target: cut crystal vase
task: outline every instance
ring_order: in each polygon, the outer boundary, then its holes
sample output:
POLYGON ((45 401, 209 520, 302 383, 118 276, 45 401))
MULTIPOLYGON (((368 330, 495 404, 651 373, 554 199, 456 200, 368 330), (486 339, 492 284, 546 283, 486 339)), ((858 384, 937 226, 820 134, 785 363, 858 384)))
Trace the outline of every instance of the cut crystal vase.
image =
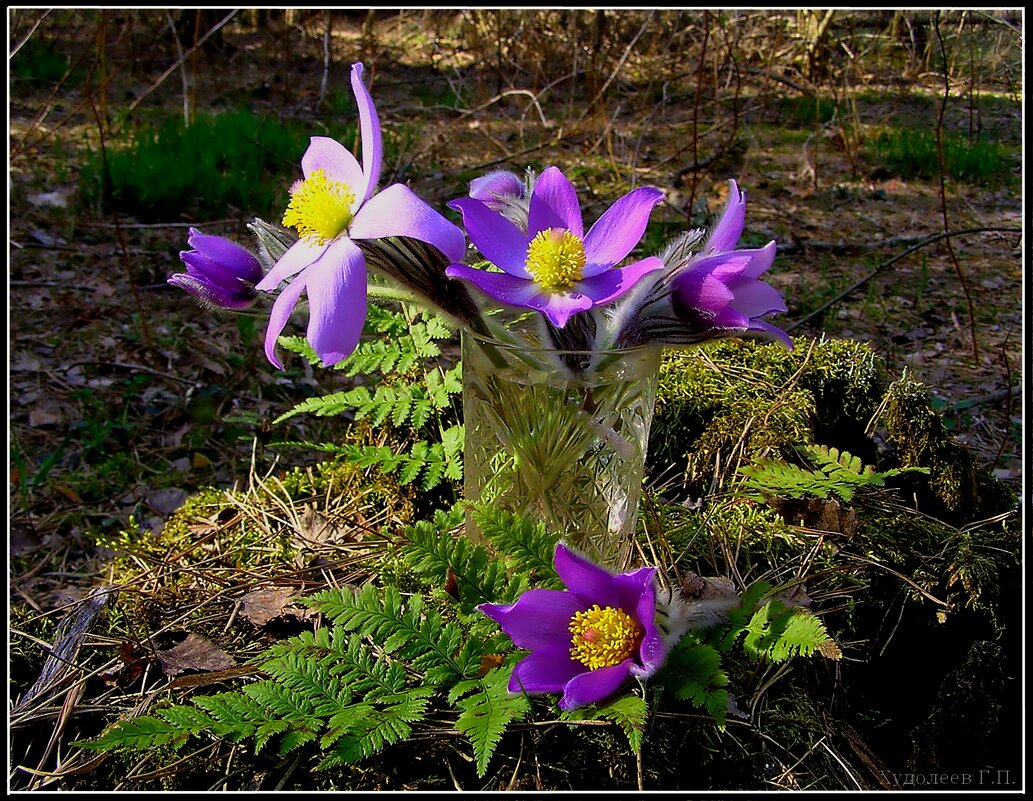
MULTIPOLYGON (((508 343, 466 332, 462 333, 465 497, 469 502, 492 505, 542 521, 548 530, 599 563, 620 571, 628 563, 635 531, 649 434, 657 391, 659 350, 651 347, 609 351, 566 351, 508 343)), ((475 540, 481 535, 470 514, 466 529, 475 540)))

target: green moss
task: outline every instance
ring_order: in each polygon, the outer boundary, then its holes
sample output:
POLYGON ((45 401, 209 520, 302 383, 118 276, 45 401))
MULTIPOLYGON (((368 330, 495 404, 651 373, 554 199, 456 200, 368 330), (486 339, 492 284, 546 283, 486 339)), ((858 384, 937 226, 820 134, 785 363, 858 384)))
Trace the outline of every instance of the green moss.
POLYGON ((956 524, 991 517, 1014 508, 1016 501, 1012 492, 976 462, 971 452, 955 440, 934 408, 928 388, 906 374, 890 386, 885 421, 888 441, 896 450, 901 466, 924 466, 930 469, 929 478, 915 481, 915 492, 922 510, 956 524))
POLYGON ((886 390, 885 364, 867 345, 850 340, 799 340, 791 353, 776 344, 762 344, 748 340, 717 341, 693 350, 668 353, 662 361, 657 405, 650 441, 650 461, 659 472, 671 464, 684 465, 685 484, 700 493, 714 477, 720 478, 733 472, 739 460, 766 456, 788 458, 796 445, 817 443, 838 447, 873 462, 874 445, 864 430, 886 390))

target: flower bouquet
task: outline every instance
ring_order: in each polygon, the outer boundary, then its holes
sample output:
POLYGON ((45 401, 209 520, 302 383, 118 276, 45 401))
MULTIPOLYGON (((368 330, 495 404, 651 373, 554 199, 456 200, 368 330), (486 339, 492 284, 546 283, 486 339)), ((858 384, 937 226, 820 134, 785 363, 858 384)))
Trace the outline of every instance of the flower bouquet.
MULTIPOLYGON (((191 231, 191 251, 181 254, 189 272, 169 279, 213 305, 237 309, 263 294, 275 295, 264 342, 268 361, 282 369, 276 343, 304 295, 308 308, 307 341, 326 366, 346 360, 360 341, 370 298, 413 301, 451 320, 462 331, 465 497, 469 503, 489 503, 542 520, 558 535, 600 563, 623 568, 630 554, 656 392, 659 351, 731 335, 765 336, 791 346, 788 336, 765 318, 786 309, 782 296, 760 278, 774 262, 775 242, 758 249, 737 249, 745 217, 745 195, 731 179, 727 207, 710 233, 695 229, 679 236, 658 255, 627 261, 644 236, 651 212, 665 197, 657 187, 637 187, 618 199, 586 229, 576 189, 557 166, 519 176, 500 169, 471 181, 468 195, 447 204, 461 216, 463 231, 400 183, 378 189, 383 154, 380 121, 358 63, 350 71, 360 122, 362 163, 335 139, 314 136, 301 164, 303 178, 294 183, 280 227, 257 220, 252 224, 268 271, 262 276, 255 257, 233 242, 191 231)), ((475 520, 467 518, 468 535, 479 537, 475 520)))
MULTIPOLYGON (((556 571, 569 590, 533 589, 512 606, 485 604, 479 608, 532 653, 513 671, 510 689, 545 692, 567 689, 560 706, 573 707, 603 697, 630 675, 648 677, 687 626, 679 624, 661 634, 653 619, 678 619, 678 594, 659 602, 652 567, 621 574, 629 562, 656 392, 660 350, 732 335, 762 336, 793 347, 789 337, 765 318, 786 309, 781 295, 760 278, 774 263, 775 242, 758 249, 738 249, 745 218, 745 193, 730 179, 728 203, 712 231, 691 230, 675 238, 660 254, 628 260, 645 233, 652 212, 665 196, 657 187, 638 187, 621 196, 586 229, 576 188, 557 166, 522 175, 498 169, 470 182, 468 196, 447 203, 461 217, 461 229, 400 183, 378 188, 383 154, 380 122, 359 63, 349 75, 358 107, 362 162, 333 138, 313 136, 279 226, 256 219, 250 226, 258 241, 258 256, 233 241, 192 230, 182 257, 188 271, 168 279, 210 305, 239 311, 262 297, 274 297, 265 338, 265 356, 282 370, 277 341, 304 298, 308 309, 307 342, 327 367, 345 361, 359 345, 370 300, 416 302, 453 322, 462 336, 465 499, 472 509, 490 507, 541 522, 557 541, 556 571)), ((467 535, 485 545, 476 513, 466 515, 467 535)))
POLYGON ((498 170, 471 181, 468 195, 447 204, 460 216, 461 229, 400 183, 379 189, 382 156, 381 127, 359 63, 350 70, 360 121, 362 162, 332 138, 312 137, 280 225, 254 220, 257 254, 229 240, 192 230, 182 257, 188 271, 168 279, 210 305, 239 311, 266 297, 273 299, 264 345, 269 362, 282 369, 278 347, 295 310, 307 305, 307 344, 324 365, 342 364, 358 348, 372 300, 417 304, 452 322, 462 335, 466 536, 457 535, 465 511, 457 507, 410 526, 392 554, 421 590, 401 592, 388 559, 377 583, 326 589, 303 600, 332 623, 274 646, 256 663, 266 679, 117 725, 88 747, 147 747, 210 731, 236 741, 282 736, 281 754, 313 741, 325 752, 319 768, 354 762, 411 736, 418 721, 431 725, 432 709, 453 708, 459 713, 452 724, 471 741, 481 778, 506 727, 532 712, 530 697, 558 695, 557 720, 609 719, 619 724, 638 753, 648 713, 664 695, 702 707, 721 727, 734 706, 720 658, 745 634, 744 647, 757 659, 785 660, 794 654, 836 650, 817 617, 798 608, 809 600, 799 587, 783 595, 761 580, 739 593, 719 580, 667 575, 660 567, 629 564, 662 348, 690 346, 717 337, 750 334, 792 344, 766 317, 787 310, 779 293, 760 279, 775 259, 774 241, 759 249, 738 249, 745 213, 745 194, 730 180, 728 205, 711 231, 686 231, 656 255, 632 256, 663 193, 654 187, 635 187, 586 227, 576 188, 557 166, 521 175, 498 170), (713 627, 709 641, 695 632, 713 627))

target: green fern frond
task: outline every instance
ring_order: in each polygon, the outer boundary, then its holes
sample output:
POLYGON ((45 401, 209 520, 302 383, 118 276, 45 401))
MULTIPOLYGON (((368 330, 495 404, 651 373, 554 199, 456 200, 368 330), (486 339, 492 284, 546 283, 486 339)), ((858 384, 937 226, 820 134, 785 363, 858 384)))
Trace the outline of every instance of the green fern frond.
MULTIPOLYGON (((453 331, 442 318, 430 314, 419 321, 416 315, 411 315, 412 321, 406 323, 404 331, 388 328, 386 338, 361 341, 354 353, 335 367, 350 376, 378 373, 384 375, 393 373, 406 374, 422 361, 439 358, 441 350, 437 342, 452 336, 453 331)), ((400 319, 405 320, 405 316, 399 315, 400 319)))
POLYGON ((715 720, 720 729, 724 729, 728 705, 728 692, 725 688, 730 680, 723 669, 720 653, 713 646, 701 643, 687 635, 670 653, 663 669, 655 682, 672 690, 676 698, 689 701, 696 706, 706 710, 715 720))
POLYGON ((295 353, 301 356, 312 365, 320 365, 321 361, 316 353, 305 337, 297 336, 279 336, 277 340, 278 346, 285 351, 295 353))
POLYGON ((472 515, 484 535, 506 562, 509 568, 527 575, 530 583, 545 588, 561 588, 562 584, 553 565, 557 536, 548 532, 542 522, 491 506, 481 506, 473 509, 472 515))
POLYGON ((830 636, 821 620, 806 609, 796 608, 790 616, 784 629, 780 635, 768 648, 767 654, 775 662, 784 661, 795 655, 810 656, 817 652, 826 658, 835 659, 841 658, 841 653, 836 643, 830 636))
MULTIPOLYGON (((415 306, 403 304, 403 312, 396 312, 370 302, 363 329, 366 334, 381 336, 360 341, 352 355, 336 365, 334 369, 345 371, 348 376, 373 374, 406 373, 420 360, 437 358, 441 352, 437 342, 452 336, 454 332, 446 319, 415 306)), ((304 336, 280 336, 277 343, 283 350, 299 354, 314 366, 323 366, 321 361, 304 336)))
POLYGON ((347 589, 326 591, 306 598, 306 603, 332 618, 337 625, 362 637, 371 638, 381 646, 384 652, 409 661, 412 668, 423 673, 423 685, 436 686, 472 676, 479 669, 480 657, 475 648, 462 648, 462 631, 455 623, 443 623, 437 611, 425 608, 422 596, 413 596, 403 603, 398 589, 390 586, 382 590, 371 584, 354 593, 347 589))
POLYGON ((371 756, 392 744, 409 738, 412 733, 411 724, 424 719, 433 689, 426 687, 416 687, 379 698, 377 707, 367 704, 353 706, 344 714, 336 716, 329 723, 330 732, 321 739, 321 746, 325 749, 335 746, 316 767, 319 771, 336 765, 354 762, 371 756))
POLYGON ((864 466, 861 460, 848 452, 824 446, 806 446, 800 450, 816 468, 809 470, 774 459, 760 459, 755 464, 741 467, 738 472, 746 478, 743 485, 746 496, 761 500, 765 494, 796 498, 808 496, 823 498, 835 494, 844 502, 850 502, 859 489, 885 486, 886 479, 906 473, 929 471, 925 468, 895 468, 877 473, 872 466, 864 466))
POLYGON ((768 582, 758 581, 748 587, 741 593, 739 605, 730 610, 727 622, 723 625, 714 628, 710 637, 710 644, 722 653, 729 651, 736 641, 746 630, 763 597, 770 592, 771 586, 768 582))
POLYGON ((386 446, 343 444, 316 444, 294 441, 283 441, 275 444, 303 447, 329 453, 333 453, 362 468, 375 468, 385 475, 398 474, 399 483, 403 485, 411 483, 423 474, 421 486, 424 490, 434 489, 445 477, 459 482, 463 476, 462 457, 463 426, 455 425, 441 432, 442 442, 431 443, 421 440, 412 445, 409 453, 398 453, 386 446))
POLYGON ((382 426, 388 419, 394 427, 418 431, 426 425, 432 414, 450 408, 454 396, 462 391, 461 380, 456 377, 461 368, 457 366, 444 373, 437 370, 428 372, 424 378, 407 383, 380 384, 372 394, 367 386, 361 386, 319 397, 308 398, 274 420, 274 425, 303 413, 324 417, 340 415, 352 411, 356 420, 369 419, 373 426, 382 426))
POLYGON ((837 645, 819 618, 805 608, 788 606, 778 599, 765 599, 772 587, 765 582, 757 582, 744 592, 739 606, 730 613, 728 622, 714 630, 710 644, 725 653, 742 636, 744 651, 755 659, 766 658, 776 662, 782 662, 796 655, 811 656, 816 652, 830 659, 839 659, 841 654, 837 645))
POLYGON ((636 754, 640 752, 648 715, 648 708, 644 699, 637 694, 631 692, 597 708, 596 712, 599 717, 613 721, 621 728, 628 740, 631 751, 636 754))
POLYGON ((481 603, 512 603, 528 587, 526 577, 522 574, 507 575, 504 563, 491 557, 484 547, 463 536, 455 536, 454 530, 462 520, 462 510, 456 506, 447 514, 436 514, 432 522, 420 521, 405 530, 407 544, 400 549, 400 554, 413 569, 431 585, 442 586, 450 579, 454 579, 456 587, 455 595, 462 611, 468 613, 481 603))
POLYGON ((508 690, 510 669, 493 668, 478 682, 479 688, 472 694, 455 702, 455 706, 461 711, 456 726, 470 741, 473 746, 477 773, 480 778, 485 775, 488 762, 509 723, 523 719, 531 709, 527 698, 521 694, 510 694, 508 690))
POLYGON ((215 722, 202 712, 197 715, 183 712, 179 707, 170 717, 144 716, 115 723, 97 738, 89 741, 78 741, 72 744, 78 747, 103 752, 119 749, 141 750, 163 745, 172 744, 174 748, 178 748, 192 735, 213 727, 215 722))

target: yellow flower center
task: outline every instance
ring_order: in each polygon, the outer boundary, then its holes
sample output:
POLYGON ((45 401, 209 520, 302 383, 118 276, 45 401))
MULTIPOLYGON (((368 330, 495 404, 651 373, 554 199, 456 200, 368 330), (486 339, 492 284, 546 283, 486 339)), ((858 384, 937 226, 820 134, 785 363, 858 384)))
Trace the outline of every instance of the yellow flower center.
POLYGON ((539 232, 530 242, 529 247, 526 268, 536 283, 545 290, 558 290, 569 289, 576 281, 581 279, 586 260, 583 243, 581 239, 569 231, 554 228, 539 232))
POLYGON ((323 169, 316 169, 305 179, 296 183, 290 190, 290 200, 282 220, 283 226, 296 228, 301 238, 315 239, 316 243, 321 245, 335 238, 345 230, 352 218, 351 210, 355 197, 347 183, 329 180, 323 169))
POLYGON ((641 637, 641 633, 635 621, 624 611, 611 607, 602 608, 597 604, 590 609, 575 613, 570 620, 569 629, 572 635, 571 644, 571 657, 591 670, 617 665, 632 655, 641 637))

